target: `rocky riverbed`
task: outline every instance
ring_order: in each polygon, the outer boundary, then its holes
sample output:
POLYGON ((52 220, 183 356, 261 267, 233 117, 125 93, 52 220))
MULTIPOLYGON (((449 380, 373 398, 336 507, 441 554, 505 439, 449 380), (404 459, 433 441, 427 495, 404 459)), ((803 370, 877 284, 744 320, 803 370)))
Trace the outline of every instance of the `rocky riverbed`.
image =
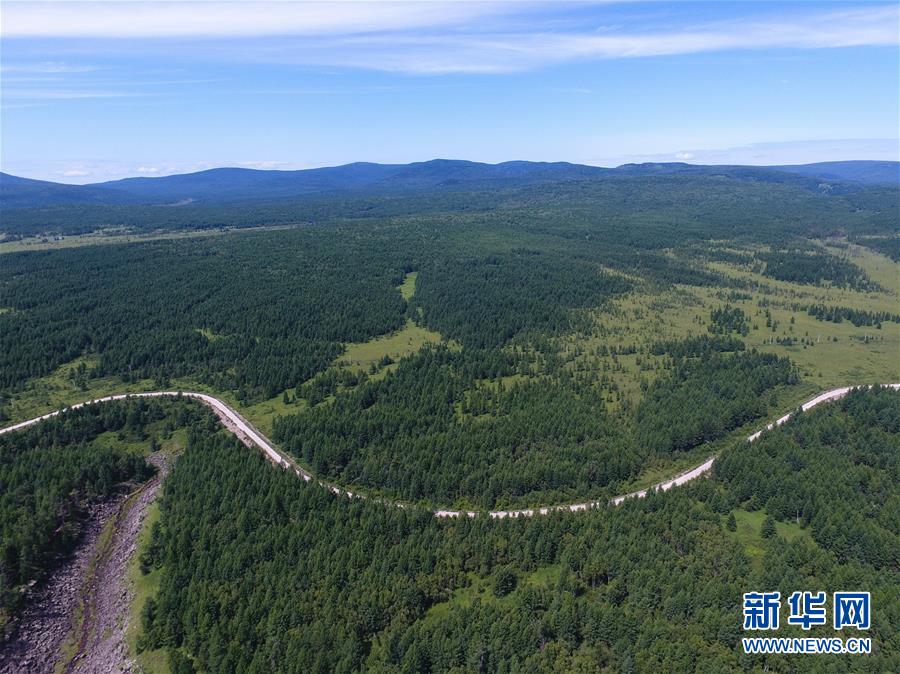
POLYGON ((150 504, 155 500, 163 480, 168 472, 169 463, 162 454, 154 454, 147 459, 159 468, 157 474, 122 505, 116 517, 114 534, 102 549, 97 550, 95 568, 85 584, 81 601, 84 618, 74 636, 76 651, 64 671, 76 673, 127 672, 135 671, 135 664, 129 657, 125 635, 128 627, 129 611, 133 598, 133 590, 127 580, 127 567, 136 550, 139 533, 150 504))
POLYGON ((126 574, 129 561, 135 553, 141 526, 169 468, 169 460, 158 452, 147 459, 159 469, 157 474, 132 494, 92 505, 82 538, 71 559, 60 567, 44 584, 31 590, 28 604, 17 621, 12 639, 0 645, 0 674, 51 674, 61 664, 64 672, 95 673, 133 672, 137 668, 129 657, 125 636, 133 593, 126 574), (113 528, 112 536, 100 537, 109 522, 113 528))
POLYGON ((71 559, 59 567, 44 584, 31 589, 26 607, 15 623, 13 638, 0 645, 0 674, 16 674, 53 672, 55 664, 61 655, 61 647, 72 626, 82 587, 90 563, 93 558, 101 531, 119 510, 123 500, 119 498, 107 501, 91 506, 82 537, 71 559))

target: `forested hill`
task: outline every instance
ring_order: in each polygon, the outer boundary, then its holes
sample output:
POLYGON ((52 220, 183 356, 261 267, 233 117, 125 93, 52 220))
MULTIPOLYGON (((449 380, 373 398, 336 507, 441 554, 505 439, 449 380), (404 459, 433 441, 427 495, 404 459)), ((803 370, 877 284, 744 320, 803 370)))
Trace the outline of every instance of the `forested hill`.
POLYGON ((517 161, 489 164, 457 160, 434 159, 430 161, 401 165, 358 162, 341 166, 293 171, 221 168, 186 174, 160 177, 139 177, 81 186, 60 184, 0 174, 0 208, 30 208, 68 204, 178 204, 193 203, 216 204, 250 201, 297 199, 306 195, 332 193, 355 193, 394 195, 421 192, 466 192, 512 188, 539 184, 667 175, 705 176, 777 184, 789 184, 804 189, 819 190, 823 181, 838 182, 838 190, 859 189, 855 183, 898 185, 898 162, 835 162, 819 165, 772 167, 691 165, 682 163, 652 163, 624 165, 614 169, 559 162, 554 163, 517 161))
POLYGON ((900 162, 892 161, 845 161, 841 162, 825 162, 801 165, 776 166, 772 168, 782 171, 829 180, 839 180, 856 182, 875 185, 895 185, 900 184, 900 162))
POLYGON ((441 521, 416 509, 386 508, 370 501, 348 501, 271 468, 232 438, 197 434, 166 484, 161 519, 142 560, 163 572, 159 593, 144 606, 141 649, 166 649, 176 672, 510 672, 885 672, 898 670, 896 604, 898 549, 894 480, 900 455, 900 394, 885 390, 854 392, 842 400, 802 415, 766 435, 751 451, 741 442, 724 452, 711 479, 613 508, 584 513, 493 522, 485 518, 441 521), (800 589, 871 591, 874 625, 866 632, 815 627, 809 632, 785 624, 777 635, 796 637, 866 636, 873 639, 872 655, 806 657, 746 656, 741 651, 741 594, 752 588, 789 594, 800 589))
MULTIPOLYGON (((364 221, 380 218, 419 218, 438 214, 447 222, 495 213, 502 221, 516 220, 524 224, 538 223, 545 228, 615 232, 615 241, 629 240, 652 230, 665 231, 668 238, 694 233, 704 238, 729 238, 739 231, 755 237, 760 234, 815 236, 896 233, 900 188, 887 186, 864 186, 847 183, 823 183, 815 179, 747 167, 707 174, 690 167, 674 172, 642 167, 643 175, 633 167, 596 179, 565 179, 528 183, 515 179, 492 181, 468 181, 391 191, 348 190, 341 192, 313 192, 290 198, 275 195, 268 199, 265 185, 236 187, 230 193, 237 198, 245 188, 256 195, 255 199, 219 203, 188 198, 186 192, 172 193, 163 204, 98 203, 90 193, 84 203, 15 209, 0 197, 0 235, 13 238, 41 234, 72 235, 105 230, 138 232, 295 225, 299 223, 323 224, 349 220, 364 221)), ((239 173, 247 179, 259 179, 258 172, 239 173)))

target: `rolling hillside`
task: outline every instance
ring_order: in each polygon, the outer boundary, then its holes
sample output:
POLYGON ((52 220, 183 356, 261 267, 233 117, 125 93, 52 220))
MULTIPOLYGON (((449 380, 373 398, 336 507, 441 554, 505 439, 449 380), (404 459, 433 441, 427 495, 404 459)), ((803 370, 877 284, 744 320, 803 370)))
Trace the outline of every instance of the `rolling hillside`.
POLYGON ((219 168, 193 173, 160 177, 139 177, 87 185, 67 185, 0 174, 0 209, 32 208, 72 204, 125 205, 181 204, 190 203, 218 204, 242 201, 287 200, 316 194, 343 193, 389 195, 422 192, 473 192, 561 182, 669 175, 721 176, 744 181, 790 184, 815 191, 823 180, 842 182, 839 191, 854 191, 864 184, 898 184, 898 162, 835 162, 797 166, 769 167, 737 166, 708 166, 673 163, 628 164, 613 169, 560 162, 552 163, 517 161, 489 164, 457 160, 436 160, 400 165, 358 162, 342 166, 292 171, 257 170, 241 168, 219 168))

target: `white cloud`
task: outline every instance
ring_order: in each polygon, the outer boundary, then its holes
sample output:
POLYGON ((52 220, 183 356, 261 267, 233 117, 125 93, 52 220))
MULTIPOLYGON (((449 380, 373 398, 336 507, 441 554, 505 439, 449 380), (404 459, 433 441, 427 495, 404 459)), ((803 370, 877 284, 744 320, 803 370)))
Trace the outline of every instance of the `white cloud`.
POLYGON ((146 157, 144 163, 134 163, 105 159, 53 160, 49 161, 31 160, 22 160, 10 162, 8 157, 3 157, 6 161, 0 167, 0 171, 31 178, 76 184, 89 184, 137 176, 155 177, 195 172, 225 166, 240 166, 250 168, 292 170, 334 165, 336 162, 295 162, 267 160, 261 161, 166 161, 146 157))
POLYGON ((78 89, 44 89, 32 88, 14 89, 4 88, 0 93, 3 100, 12 99, 35 100, 62 100, 118 98, 140 96, 148 96, 153 94, 121 91, 78 89))
POLYGON ((506 2, 453 2, 447 1, 415 2, 408 1, 368 2, 335 1, 325 2, 297 2, 282 0, 203 2, 158 1, 150 2, 116 0, 112 1, 22 2, 5 2, 2 34, 7 37, 148 37, 306 35, 347 34, 377 31, 420 29, 425 27, 453 25, 504 12, 524 3, 506 2))
POLYGON ((71 64, 63 62, 51 61, 43 61, 45 62, 33 63, 3 64, 0 68, 0 72, 7 73, 7 72, 20 73, 45 74, 78 73, 93 72, 97 70, 96 66, 71 64))
POLYGON ((877 160, 900 161, 900 141, 896 138, 864 138, 860 139, 820 139, 777 142, 762 142, 736 146, 690 150, 670 153, 618 155, 592 158, 577 158, 573 161, 606 166, 613 166, 625 163, 660 162, 687 161, 693 164, 786 165, 845 160, 877 160))
POLYGON ((247 168, 263 170, 268 170, 283 169, 289 165, 288 162, 267 160, 265 161, 247 161, 239 162, 235 165, 243 168, 247 168))
MULTIPOLYGON (((107 38, 204 38, 177 44, 186 55, 225 60, 357 68, 423 74, 512 72, 573 60, 614 59, 678 55, 713 51, 898 45, 898 5, 892 4, 861 5, 851 10, 838 11, 796 7, 789 13, 772 10, 737 19, 699 25, 672 25, 654 29, 626 23, 598 27, 585 18, 564 24, 565 30, 548 30, 548 26, 564 26, 543 15, 549 6, 518 2, 271 2, 83 2, 76 0, 69 2, 4 2, 4 19, 1 30, 4 37, 107 38)), ((106 48, 120 50, 159 49, 158 43, 109 42, 106 48)))
MULTIPOLYGON (((318 53, 308 45, 293 52, 296 61, 428 74, 453 72, 492 73, 510 72, 574 60, 618 59, 676 55, 729 50, 837 48, 855 46, 892 46, 900 43, 896 26, 900 15, 895 5, 864 8, 853 12, 833 12, 790 17, 772 17, 766 20, 738 21, 708 25, 700 28, 651 32, 583 33, 557 33, 537 32, 485 35, 399 35, 350 36, 339 42, 339 47, 318 53)), ((291 49, 282 52, 287 59, 291 59, 291 49)))

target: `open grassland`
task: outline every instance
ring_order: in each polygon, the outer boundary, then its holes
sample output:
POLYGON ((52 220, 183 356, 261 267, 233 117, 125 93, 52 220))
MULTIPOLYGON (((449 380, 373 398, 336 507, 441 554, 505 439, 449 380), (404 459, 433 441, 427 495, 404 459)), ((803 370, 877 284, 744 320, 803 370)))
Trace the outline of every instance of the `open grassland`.
MULTIPOLYGON (((710 263, 706 267, 747 283, 744 289, 678 285, 663 289, 642 283, 633 291, 592 314, 593 328, 588 334, 570 334, 557 340, 558 351, 575 377, 602 390, 609 411, 615 413, 633 408, 642 398, 644 388, 667 373, 672 357, 648 353, 653 343, 709 334, 710 312, 725 305, 740 308, 748 318, 749 334, 737 335, 749 348, 790 358, 800 369, 801 383, 774 391, 769 407, 771 416, 779 416, 822 390, 851 384, 900 382, 900 324, 886 320, 879 326, 855 326, 847 320, 840 323, 819 320, 808 314, 806 307, 814 304, 847 307, 862 311, 900 313, 900 265, 877 253, 853 246, 851 256, 882 289, 865 293, 849 289, 781 282, 763 276, 748 269, 724 263, 710 263)), ((762 423, 758 421, 737 429, 715 443, 707 443, 690 451, 667 458, 653 458, 638 477, 626 486, 626 490, 642 489, 686 468, 693 466, 757 429, 762 423)))
POLYGON ((805 380, 814 384, 813 390, 856 383, 900 381, 900 324, 885 321, 880 328, 819 320, 807 313, 806 307, 814 304, 847 307, 862 311, 900 313, 900 265, 878 254, 861 248, 859 259, 853 258, 885 289, 873 292, 781 282, 725 263, 711 263, 709 267, 730 277, 750 282, 745 290, 690 286, 677 286, 662 290, 644 285, 594 314, 594 327, 590 334, 569 335, 559 341, 558 349, 574 372, 598 376, 609 393, 607 401, 611 410, 634 404, 641 398, 641 388, 663 373, 668 356, 655 356, 646 351, 655 342, 708 334, 711 310, 728 305, 739 308, 749 317, 750 333, 740 337, 748 347, 790 358, 798 365, 805 380))
POLYGON ((900 288, 900 265, 886 256, 860 245, 840 240, 822 247, 832 254, 844 258, 863 269, 870 278, 884 288, 896 293, 900 288))
POLYGON ((114 244, 126 244, 150 241, 202 238, 220 236, 235 232, 288 229, 300 225, 261 226, 237 229, 233 227, 175 231, 163 231, 143 233, 134 233, 124 228, 108 228, 85 234, 62 236, 35 236, 4 240, 0 237, 0 254, 28 251, 39 251, 54 250, 87 246, 114 244))

